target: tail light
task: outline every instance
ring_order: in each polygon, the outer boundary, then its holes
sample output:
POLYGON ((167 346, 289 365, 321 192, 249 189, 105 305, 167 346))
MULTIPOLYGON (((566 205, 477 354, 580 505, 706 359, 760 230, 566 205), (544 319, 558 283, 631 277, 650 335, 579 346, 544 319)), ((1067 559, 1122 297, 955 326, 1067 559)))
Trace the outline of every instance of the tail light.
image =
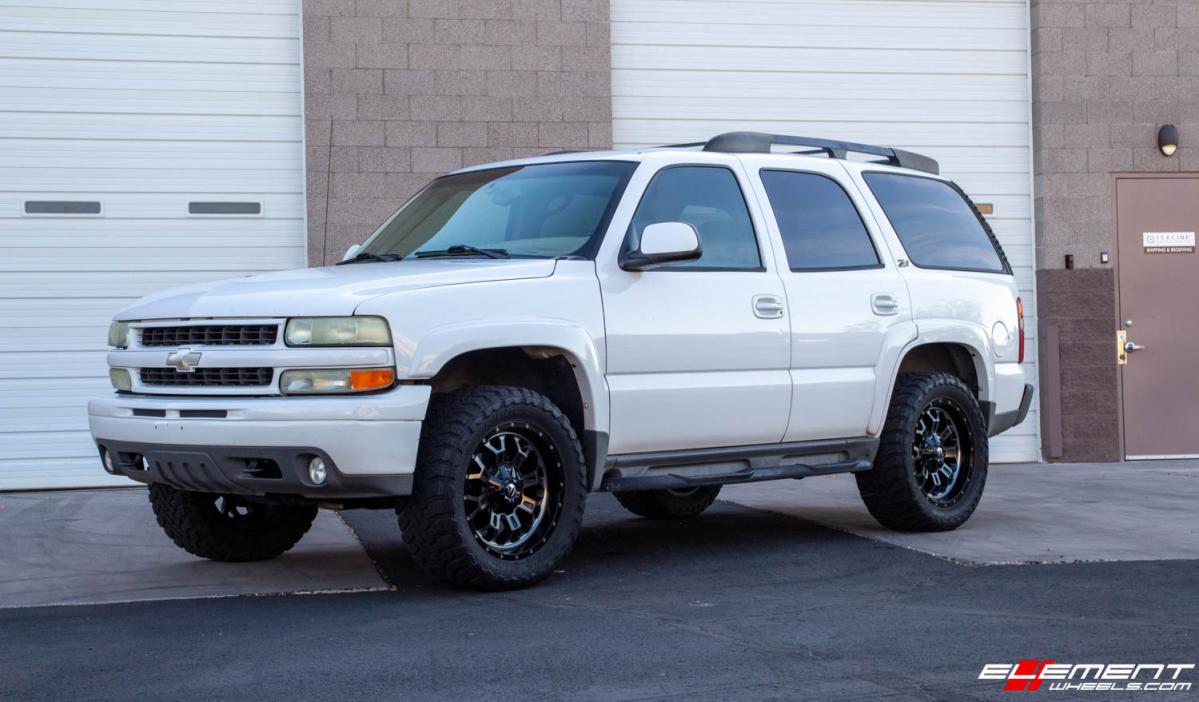
POLYGON ((1025 356, 1025 326, 1023 306, 1021 298, 1018 297, 1016 303, 1018 319, 1019 340, 1018 353, 1018 362, 1023 363, 1025 356))

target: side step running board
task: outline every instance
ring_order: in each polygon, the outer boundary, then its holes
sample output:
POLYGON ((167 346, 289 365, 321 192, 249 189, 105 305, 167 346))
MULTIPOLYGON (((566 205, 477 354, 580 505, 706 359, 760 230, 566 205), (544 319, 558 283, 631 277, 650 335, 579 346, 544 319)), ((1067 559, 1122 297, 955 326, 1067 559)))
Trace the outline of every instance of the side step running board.
POLYGON ((795 465, 755 469, 735 473, 699 475, 689 476, 685 472, 648 474, 623 478, 606 478, 601 486, 604 491, 658 490, 663 489, 684 489, 701 486, 756 482, 783 479, 798 479, 812 476, 865 471, 871 469, 871 463, 863 458, 857 461, 846 463, 837 463, 813 466, 799 464, 795 465))
POLYGON ((812 476, 865 471, 871 468, 877 440, 869 438, 794 443, 609 456, 601 489, 607 491, 682 489, 703 486, 785 479, 798 479, 812 476))

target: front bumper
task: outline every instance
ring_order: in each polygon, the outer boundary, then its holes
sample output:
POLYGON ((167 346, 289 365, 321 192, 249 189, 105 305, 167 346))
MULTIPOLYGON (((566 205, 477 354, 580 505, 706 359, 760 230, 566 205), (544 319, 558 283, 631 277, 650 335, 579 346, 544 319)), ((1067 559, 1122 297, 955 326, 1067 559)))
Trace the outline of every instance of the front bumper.
POLYGON ((230 494, 291 495, 324 500, 410 495, 421 426, 431 391, 428 386, 406 385, 378 395, 343 397, 197 397, 119 395, 90 401, 88 409, 91 432, 101 452, 113 451, 115 472, 143 483, 165 483, 182 489, 230 494), (310 483, 307 470, 310 459, 320 456, 326 463, 328 478, 322 487, 310 483))

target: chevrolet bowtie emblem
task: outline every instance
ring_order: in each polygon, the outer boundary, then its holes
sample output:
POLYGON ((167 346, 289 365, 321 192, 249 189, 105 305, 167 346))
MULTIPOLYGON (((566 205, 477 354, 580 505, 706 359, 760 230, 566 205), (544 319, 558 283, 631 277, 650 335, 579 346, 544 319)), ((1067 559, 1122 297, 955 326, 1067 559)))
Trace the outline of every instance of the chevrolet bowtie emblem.
POLYGON ((165 363, 170 366, 174 366, 178 373, 192 373, 200 362, 202 354, 186 347, 182 347, 168 355, 165 363))

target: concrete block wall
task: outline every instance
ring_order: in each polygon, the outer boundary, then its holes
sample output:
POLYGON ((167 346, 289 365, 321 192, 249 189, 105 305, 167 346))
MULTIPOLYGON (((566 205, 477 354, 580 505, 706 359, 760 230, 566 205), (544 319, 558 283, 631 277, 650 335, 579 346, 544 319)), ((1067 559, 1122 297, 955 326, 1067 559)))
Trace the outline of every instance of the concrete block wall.
POLYGON ((1114 272, 1110 269, 1090 268, 1077 270, 1041 269, 1036 276, 1039 300, 1039 342, 1042 438, 1043 456, 1050 461, 1086 462, 1121 461, 1118 371, 1112 314, 1115 304, 1114 272))
POLYGON ((1036 246, 1039 328, 1043 354, 1041 372, 1043 442, 1047 458, 1065 461, 1121 461, 1118 371, 1115 361, 1114 333, 1117 328, 1113 173, 1199 171, 1199 3, 1194 0, 1031 0, 1036 246), (1166 122, 1178 125, 1182 136, 1178 155, 1166 159, 1156 144, 1158 127, 1166 122), (1054 329, 1059 340, 1056 350, 1044 348, 1054 329), (1064 270, 1065 255, 1073 255, 1075 270, 1064 270), (1113 263, 1101 264, 1100 251, 1110 252, 1113 263))
POLYGON ((349 245, 362 241, 383 219, 433 177, 464 166, 565 149, 602 149, 611 147, 611 83, 608 0, 303 0, 308 239, 310 266, 336 262, 349 245))
POLYGON ((1077 268, 1101 267, 1099 251, 1114 252, 1112 173, 1199 171, 1199 2, 1184 0, 1093 1, 1033 0, 1031 4, 1034 141, 1038 268, 1062 269, 1065 255, 1072 254, 1077 268), (1184 136, 1179 153, 1170 159, 1161 155, 1155 142, 1159 125, 1175 122, 1184 136))

